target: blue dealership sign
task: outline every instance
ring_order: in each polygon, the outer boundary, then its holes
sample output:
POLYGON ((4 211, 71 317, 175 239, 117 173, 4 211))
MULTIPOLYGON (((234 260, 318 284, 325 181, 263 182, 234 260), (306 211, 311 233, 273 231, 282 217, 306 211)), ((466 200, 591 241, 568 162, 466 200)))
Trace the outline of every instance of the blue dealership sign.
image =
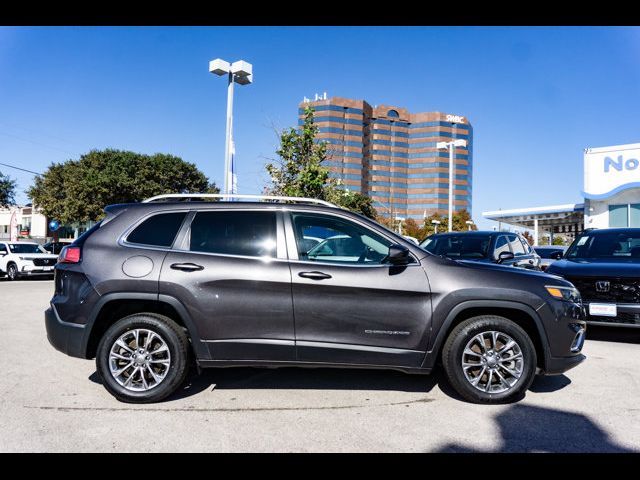
POLYGON ((51 220, 48 225, 50 230, 50 231, 54 232, 58 230, 60 227, 60 222, 56 220, 51 220))

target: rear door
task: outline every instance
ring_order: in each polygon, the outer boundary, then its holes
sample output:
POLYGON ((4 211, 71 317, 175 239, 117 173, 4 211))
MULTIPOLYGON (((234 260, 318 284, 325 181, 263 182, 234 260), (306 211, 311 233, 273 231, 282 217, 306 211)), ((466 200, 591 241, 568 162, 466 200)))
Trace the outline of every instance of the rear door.
POLYGON ((281 212, 274 208, 252 210, 224 209, 211 209, 192 212, 192 219, 182 236, 182 244, 168 254, 161 270, 160 295, 168 295, 180 300, 197 326, 199 337, 206 343, 213 360, 293 360, 295 356, 291 280, 286 254, 281 212))
POLYGON ((287 232, 287 245, 290 258, 296 330, 297 357, 299 361, 380 365, 419 366, 424 357, 431 321, 431 306, 430 291, 426 274, 418 261, 412 257, 412 263, 405 266, 394 266, 384 262, 392 240, 360 223, 336 214, 313 212, 293 212, 286 218, 287 232))

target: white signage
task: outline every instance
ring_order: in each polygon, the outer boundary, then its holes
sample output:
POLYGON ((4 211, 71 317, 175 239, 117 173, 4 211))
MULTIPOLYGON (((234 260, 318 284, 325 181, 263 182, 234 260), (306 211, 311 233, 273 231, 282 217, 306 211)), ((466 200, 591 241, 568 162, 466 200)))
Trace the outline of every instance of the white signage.
POLYGON ((590 199, 604 199, 612 196, 625 189, 636 187, 640 187, 640 144, 632 144, 613 147, 596 148, 586 149, 584 156, 584 184, 583 197, 590 199))
POLYGON ((465 119, 464 116, 448 114, 446 116, 446 121, 454 123, 465 123, 465 119))

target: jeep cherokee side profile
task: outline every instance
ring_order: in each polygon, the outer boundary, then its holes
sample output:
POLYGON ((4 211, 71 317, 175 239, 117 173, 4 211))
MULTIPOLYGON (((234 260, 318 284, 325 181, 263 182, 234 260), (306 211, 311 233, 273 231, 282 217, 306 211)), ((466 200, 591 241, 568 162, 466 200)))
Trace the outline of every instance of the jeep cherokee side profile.
POLYGON ((585 331, 584 313, 579 294, 570 282, 554 276, 504 266, 458 261, 433 255, 403 237, 362 216, 319 201, 298 198, 296 203, 274 203, 289 197, 254 197, 271 202, 225 202, 169 201, 174 194, 139 203, 107 206, 105 219, 63 250, 55 270, 55 292, 45 316, 48 339, 55 348, 69 355, 94 360, 106 390, 123 402, 159 402, 181 387, 193 358, 200 368, 236 366, 312 366, 395 369, 410 373, 430 373, 440 361, 453 388, 468 401, 489 403, 511 401, 524 395, 537 373, 559 374, 581 363, 585 331))

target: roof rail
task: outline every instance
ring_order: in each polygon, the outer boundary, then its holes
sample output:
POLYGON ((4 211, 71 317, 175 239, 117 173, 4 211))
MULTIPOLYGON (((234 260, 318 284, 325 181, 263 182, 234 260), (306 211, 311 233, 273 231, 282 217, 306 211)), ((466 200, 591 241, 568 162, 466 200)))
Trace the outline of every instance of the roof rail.
POLYGON ((244 194, 209 194, 192 193, 188 194, 164 194, 151 197, 142 201, 142 203, 150 203, 158 200, 165 199, 200 198, 240 199, 261 200, 281 201, 287 201, 303 203, 312 203, 331 207, 338 208, 335 204, 322 200, 310 198, 285 196, 256 195, 244 194))

